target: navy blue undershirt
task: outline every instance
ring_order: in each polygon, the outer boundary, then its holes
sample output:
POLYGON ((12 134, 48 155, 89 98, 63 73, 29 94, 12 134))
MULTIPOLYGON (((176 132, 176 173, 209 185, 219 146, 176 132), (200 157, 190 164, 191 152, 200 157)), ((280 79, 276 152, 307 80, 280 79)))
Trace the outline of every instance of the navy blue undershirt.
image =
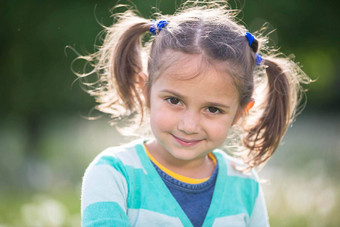
POLYGON ((214 171, 210 178, 206 181, 202 183, 198 184, 191 184, 185 183, 174 178, 170 176, 164 172, 156 165, 152 161, 152 163, 160 176, 165 183, 169 190, 177 201, 191 222, 195 227, 200 227, 202 226, 209 208, 212 199, 213 193, 218 171, 218 165, 216 164, 214 171))

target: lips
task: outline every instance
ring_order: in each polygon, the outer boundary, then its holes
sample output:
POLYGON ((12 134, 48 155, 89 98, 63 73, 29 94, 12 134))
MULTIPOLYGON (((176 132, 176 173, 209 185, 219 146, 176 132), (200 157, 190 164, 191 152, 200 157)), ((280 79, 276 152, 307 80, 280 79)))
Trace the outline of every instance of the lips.
POLYGON ((178 143, 183 146, 184 146, 188 147, 193 146, 201 142, 203 140, 190 140, 177 137, 173 135, 172 135, 173 137, 176 141, 178 143))

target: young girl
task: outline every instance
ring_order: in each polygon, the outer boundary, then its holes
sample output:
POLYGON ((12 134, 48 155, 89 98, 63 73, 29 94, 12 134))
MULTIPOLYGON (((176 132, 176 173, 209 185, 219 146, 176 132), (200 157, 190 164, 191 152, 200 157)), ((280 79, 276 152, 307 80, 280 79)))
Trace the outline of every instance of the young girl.
POLYGON ((295 115, 300 93, 300 83, 309 81, 296 64, 264 46, 266 39, 258 34, 256 38, 235 21, 235 15, 223 5, 206 1, 198 3, 187 3, 173 16, 157 15, 157 20, 153 21, 141 18, 129 10, 116 15, 117 23, 107 29, 104 43, 95 54, 83 57, 95 68, 92 72, 79 76, 84 77, 95 72, 99 79, 88 92, 95 97, 98 103, 97 109, 118 119, 126 116, 139 117, 140 123, 145 122, 151 127, 153 138, 143 138, 126 145, 108 148, 95 158, 86 171, 83 181, 82 194, 82 226, 269 226, 265 203, 255 171, 245 172, 266 162, 275 151, 295 115), (229 155, 220 149, 225 143, 229 144, 229 155))

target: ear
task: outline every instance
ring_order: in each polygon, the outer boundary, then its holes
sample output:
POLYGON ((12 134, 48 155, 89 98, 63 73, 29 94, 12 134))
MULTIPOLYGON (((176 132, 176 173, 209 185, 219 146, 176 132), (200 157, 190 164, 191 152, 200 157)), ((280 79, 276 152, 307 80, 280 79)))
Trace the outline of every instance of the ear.
POLYGON ((246 113, 254 106, 255 102, 254 100, 251 100, 246 106, 243 111, 245 113, 246 113))
POLYGON ((254 106, 255 102, 256 101, 252 100, 243 108, 240 107, 237 111, 237 112, 233 121, 232 124, 233 125, 245 114, 254 106))
POLYGON ((141 90, 143 95, 146 102, 147 104, 148 94, 147 87, 146 85, 148 80, 148 76, 143 72, 139 72, 138 75, 138 85, 141 90))

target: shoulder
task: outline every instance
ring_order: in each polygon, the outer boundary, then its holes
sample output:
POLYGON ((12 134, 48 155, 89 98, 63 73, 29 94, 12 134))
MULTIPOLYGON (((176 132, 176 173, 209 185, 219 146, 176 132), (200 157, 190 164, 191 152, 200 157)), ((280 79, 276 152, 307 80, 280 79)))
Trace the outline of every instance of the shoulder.
POLYGON ((137 168, 142 168, 140 158, 140 153, 143 152, 143 140, 139 139, 123 145, 112 147, 107 148, 94 158, 94 159, 90 164, 88 168, 89 169, 93 168, 95 166, 104 165, 113 167, 117 169, 121 168, 123 166, 129 166, 137 168))
POLYGON ((236 158, 229 155, 225 152, 219 149, 215 149, 213 153, 215 156, 220 166, 224 166, 227 174, 227 176, 239 177, 242 178, 252 180, 259 182, 259 178, 255 170, 254 169, 244 172, 240 170, 245 169, 246 170, 247 166, 246 164, 242 162, 242 160, 236 158))
POLYGON ((129 180, 130 176, 136 172, 136 169, 144 169, 138 154, 142 152, 142 140, 138 140, 128 144, 120 146, 108 148, 103 151, 90 163, 85 172, 82 183, 82 210, 90 204, 100 201, 107 201, 107 197, 111 201, 115 201, 117 200, 121 207, 126 207, 125 201, 127 197, 129 180), (121 200, 121 198, 125 198, 125 200, 121 200))
POLYGON ((83 178, 83 182, 89 181, 89 179, 93 179, 95 182, 99 179, 106 180, 113 179, 118 180, 116 179, 124 180, 128 179, 130 175, 137 171, 141 170, 146 172, 143 163, 143 153, 144 153, 142 140, 137 140, 127 144, 119 146, 107 148, 94 158, 94 159, 87 168, 83 178))

